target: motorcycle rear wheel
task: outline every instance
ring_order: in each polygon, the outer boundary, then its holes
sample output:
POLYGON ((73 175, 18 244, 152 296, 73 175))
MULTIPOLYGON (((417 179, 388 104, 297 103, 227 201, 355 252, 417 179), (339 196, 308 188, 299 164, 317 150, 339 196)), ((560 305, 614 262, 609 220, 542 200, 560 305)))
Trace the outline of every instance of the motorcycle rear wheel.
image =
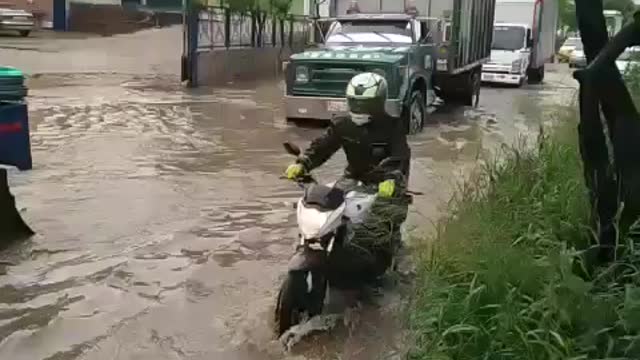
POLYGON ((280 287, 275 310, 275 321, 277 333, 279 337, 292 327, 299 324, 304 318, 305 313, 309 319, 310 318, 321 313, 323 309, 327 285, 326 277, 322 274, 318 272, 311 273, 311 288, 307 280, 309 272, 290 272, 280 287))

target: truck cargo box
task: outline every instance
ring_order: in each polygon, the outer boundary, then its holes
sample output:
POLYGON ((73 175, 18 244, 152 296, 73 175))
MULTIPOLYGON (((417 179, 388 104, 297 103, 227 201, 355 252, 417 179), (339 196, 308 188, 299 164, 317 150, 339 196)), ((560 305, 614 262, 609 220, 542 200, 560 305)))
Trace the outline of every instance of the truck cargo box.
POLYGON ((542 67, 544 63, 551 60, 555 53, 556 33, 559 13, 557 0, 496 0, 495 23, 509 23, 514 24, 519 23, 529 25, 533 32, 533 44, 531 60, 531 67, 535 69, 542 67))
MULTIPOLYGON (((443 31, 444 35, 442 52, 440 52, 437 71, 452 74, 463 72, 487 60, 490 56, 490 51, 496 0, 417 0, 413 1, 403 0, 357 0, 359 10, 363 13, 403 13, 408 5, 415 5, 420 17, 447 19, 443 31)), ((335 16, 341 16, 346 14, 353 0, 334 0, 335 16)))

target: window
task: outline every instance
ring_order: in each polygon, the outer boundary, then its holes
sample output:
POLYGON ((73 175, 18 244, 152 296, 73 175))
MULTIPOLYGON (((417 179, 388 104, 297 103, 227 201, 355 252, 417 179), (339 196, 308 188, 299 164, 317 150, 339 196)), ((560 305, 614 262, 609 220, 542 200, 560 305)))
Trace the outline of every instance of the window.
POLYGON ((328 36, 327 43, 413 43, 413 35, 410 22, 405 20, 399 21, 387 21, 357 20, 355 21, 342 21, 335 24, 328 36))
POLYGON ((519 50, 525 47, 525 34, 526 36, 525 28, 516 26, 495 26, 494 28, 492 49, 497 50, 507 50, 512 51, 519 50))

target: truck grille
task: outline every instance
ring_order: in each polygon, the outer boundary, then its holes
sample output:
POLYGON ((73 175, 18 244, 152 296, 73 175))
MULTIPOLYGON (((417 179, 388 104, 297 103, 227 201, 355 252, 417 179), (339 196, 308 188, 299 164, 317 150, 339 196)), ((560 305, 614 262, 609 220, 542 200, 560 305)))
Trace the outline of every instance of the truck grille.
POLYGON ((310 81, 305 84, 294 84, 292 89, 293 95, 303 96, 344 97, 347 85, 352 78, 359 73, 366 71, 366 66, 357 64, 304 64, 309 67, 310 81))
POLYGON ((493 63, 489 62, 482 65, 482 70, 486 72, 499 73, 503 73, 507 74, 511 72, 511 67, 495 63, 493 63))

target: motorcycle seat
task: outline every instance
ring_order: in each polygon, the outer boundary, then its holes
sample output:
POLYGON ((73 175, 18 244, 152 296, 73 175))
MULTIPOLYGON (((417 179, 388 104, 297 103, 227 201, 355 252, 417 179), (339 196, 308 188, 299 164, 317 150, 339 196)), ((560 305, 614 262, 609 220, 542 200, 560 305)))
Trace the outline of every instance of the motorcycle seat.
POLYGON ((345 193, 341 189, 319 184, 313 184, 306 189, 303 200, 304 206, 315 208, 322 211, 332 211, 337 209, 345 202, 345 193))

